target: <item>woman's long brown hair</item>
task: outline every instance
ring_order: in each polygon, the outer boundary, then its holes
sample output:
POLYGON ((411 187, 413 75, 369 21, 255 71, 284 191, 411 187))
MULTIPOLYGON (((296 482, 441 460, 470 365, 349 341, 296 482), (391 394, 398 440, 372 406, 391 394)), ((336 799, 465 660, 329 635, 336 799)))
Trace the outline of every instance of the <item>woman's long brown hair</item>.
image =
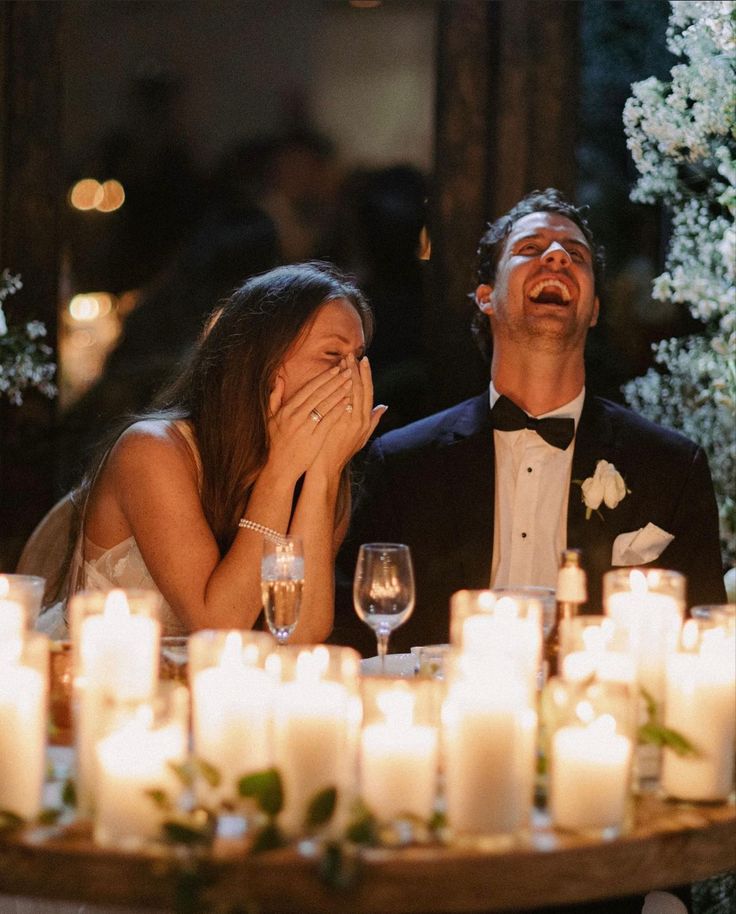
MULTIPOLYGON (((204 513, 223 554, 233 541, 252 488, 267 459, 269 398, 278 370, 293 345, 307 332, 322 305, 336 299, 347 299, 360 317, 367 345, 373 333, 373 316, 367 301, 352 280, 327 263, 313 262, 280 267, 250 279, 224 303, 215 309, 205 331, 180 376, 157 399, 152 410, 128 418, 105 443, 74 498, 79 512, 78 535, 83 527, 88 495, 114 443, 126 427, 143 418, 184 419, 191 420, 202 464, 202 501, 204 513)), ((349 467, 341 476, 335 523, 349 511, 349 467)))

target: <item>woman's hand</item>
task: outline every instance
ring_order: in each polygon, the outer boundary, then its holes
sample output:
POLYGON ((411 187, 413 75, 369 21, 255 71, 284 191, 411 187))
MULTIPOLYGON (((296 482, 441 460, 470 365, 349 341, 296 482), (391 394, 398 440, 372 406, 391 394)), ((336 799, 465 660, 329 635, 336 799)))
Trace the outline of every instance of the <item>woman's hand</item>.
POLYGON ((279 475, 284 474, 294 482, 311 466, 333 428, 346 414, 346 407, 350 404, 351 390, 354 384, 355 372, 351 367, 333 366, 310 381, 297 391, 288 401, 283 401, 284 385, 283 377, 278 377, 271 393, 269 404, 270 416, 268 425, 269 443, 269 455, 267 466, 279 475))
POLYGON ((335 410, 339 416, 325 430, 324 442, 314 462, 313 467, 323 468, 329 473, 339 473, 348 462, 367 442, 388 407, 384 405, 373 407, 373 386, 370 366, 367 356, 357 361, 351 353, 346 360, 352 379, 352 391, 349 400, 335 410))

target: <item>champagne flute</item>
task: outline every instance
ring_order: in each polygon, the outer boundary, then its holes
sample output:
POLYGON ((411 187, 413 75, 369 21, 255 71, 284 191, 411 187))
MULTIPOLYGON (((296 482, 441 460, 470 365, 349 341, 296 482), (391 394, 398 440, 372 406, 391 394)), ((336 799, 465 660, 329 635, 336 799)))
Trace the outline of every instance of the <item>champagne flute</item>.
POLYGON ((283 536, 279 541, 264 539, 261 569, 261 585, 263 606, 268 627, 279 645, 286 644, 298 622, 304 582, 304 562, 302 541, 300 536, 283 536))
POLYGON ((413 568, 409 546, 403 544, 381 543, 368 543, 360 546, 356 567, 353 590, 353 599, 356 612, 360 619, 373 629, 376 635, 378 655, 381 659, 381 669, 385 672, 385 657, 391 632, 402 624, 411 616, 415 601, 415 589, 413 568))

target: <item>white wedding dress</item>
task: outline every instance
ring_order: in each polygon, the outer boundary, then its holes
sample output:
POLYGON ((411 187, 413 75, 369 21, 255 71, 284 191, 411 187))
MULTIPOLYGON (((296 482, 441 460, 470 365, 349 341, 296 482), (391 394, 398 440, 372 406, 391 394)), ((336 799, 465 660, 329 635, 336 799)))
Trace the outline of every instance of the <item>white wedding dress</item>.
MULTIPOLYGON (((141 554, 134 535, 108 549, 103 549, 92 542, 88 537, 84 537, 83 548, 81 542, 77 544, 72 561, 69 580, 74 583, 73 591, 87 589, 107 591, 118 588, 158 590, 141 554)), ((35 628, 55 640, 69 639, 65 601, 61 601, 43 611, 36 622, 35 628)), ((187 635, 189 631, 168 604, 163 599, 160 614, 163 636, 187 635)), ((173 425, 185 440, 196 463, 200 490, 202 478, 201 460, 190 422, 178 419, 173 425)))

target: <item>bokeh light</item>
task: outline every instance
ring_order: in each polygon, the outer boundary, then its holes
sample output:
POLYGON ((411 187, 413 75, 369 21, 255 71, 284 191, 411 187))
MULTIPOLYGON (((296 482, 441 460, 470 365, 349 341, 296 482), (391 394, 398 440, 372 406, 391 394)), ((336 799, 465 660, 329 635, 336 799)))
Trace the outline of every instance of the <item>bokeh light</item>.
POLYGON ((125 193, 122 184, 116 180, 112 179, 105 181, 102 185, 102 189, 103 193, 101 201, 97 203, 96 210, 106 213, 115 211, 121 207, 125 199, 125 193))
POLYGON ((94 209, 102 202, 104 194, 102 185, 96 180, 92 178, 86 178, 77 182, 72 188, 70 192, 69 199, 72 206, 77 209, 85 211, 94 209))

